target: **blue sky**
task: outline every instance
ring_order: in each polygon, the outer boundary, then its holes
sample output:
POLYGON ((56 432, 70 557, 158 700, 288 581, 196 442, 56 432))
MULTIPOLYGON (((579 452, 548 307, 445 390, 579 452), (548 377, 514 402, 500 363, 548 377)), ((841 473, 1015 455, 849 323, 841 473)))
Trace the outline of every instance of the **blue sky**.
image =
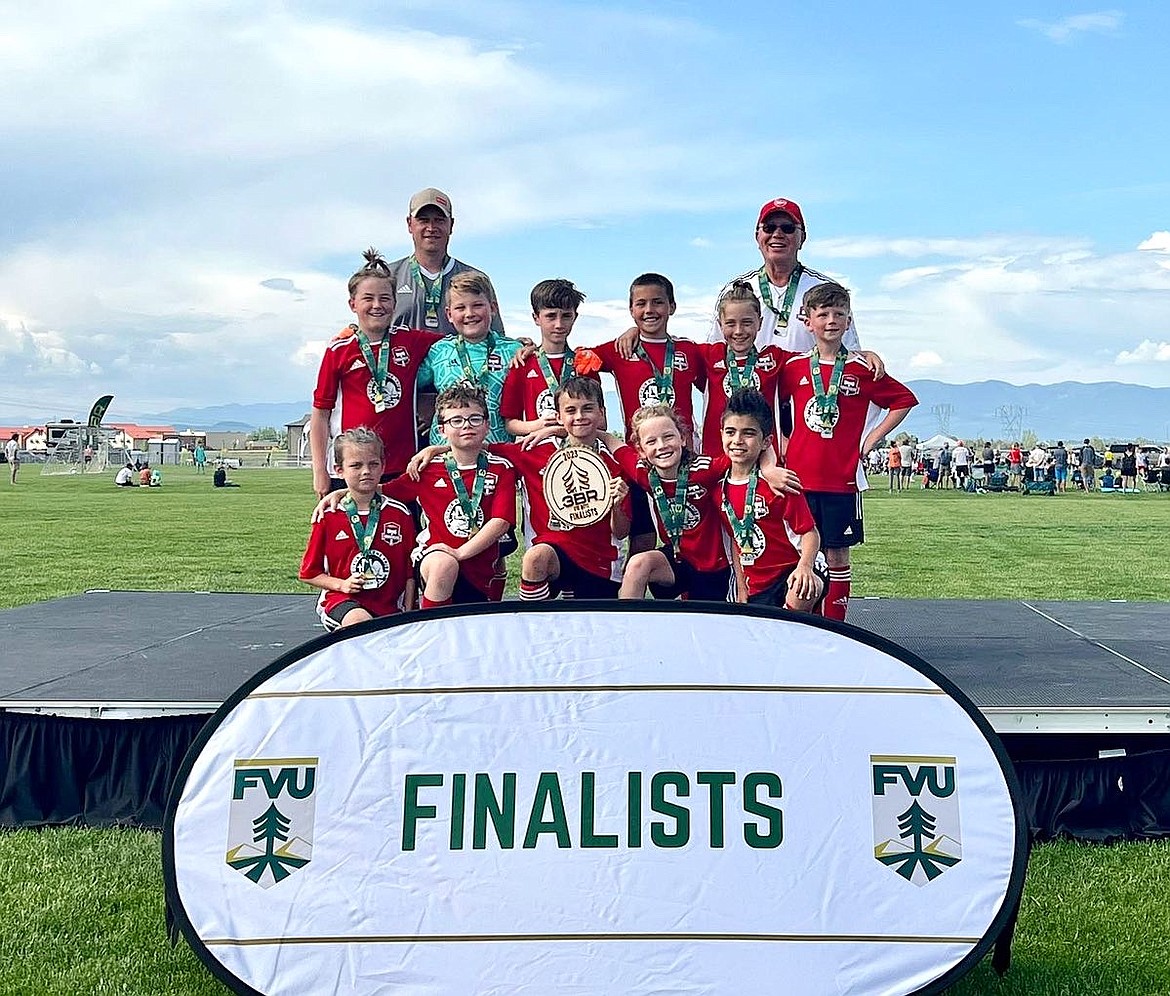
POLYGON ((451 251, 493 276, 510 333, 530 331, 526 292, 540 278, 566 275, 589 294, 574 339, 588 345, 625 328, 629 278, 646 269, 668 273, 680 291, 675 332, 705 338, 716 292, 725 280, 759 262, 751 233, 760 203, 780 195, 802 203, 810 232, 801 258, 852 287, 860 336, 902 380, 1042 382, 1111 380, 1170 387, 1170 173, 1165 120, 1170 84, 1162 66, 1170 14, 1164 5, 959 4, 623 3, 236 3, 124 0, 107 9, 68 1, 49 5, 5 4, 0 27, 0 421, 74 414, 109 390, 122 417, 183 405, 308 399, 324 340, 347 319, 344 282, 370 243, 394 258, 409 251, 404 219, 410 193, 432 184, 451 194, 457 221, 451 251))

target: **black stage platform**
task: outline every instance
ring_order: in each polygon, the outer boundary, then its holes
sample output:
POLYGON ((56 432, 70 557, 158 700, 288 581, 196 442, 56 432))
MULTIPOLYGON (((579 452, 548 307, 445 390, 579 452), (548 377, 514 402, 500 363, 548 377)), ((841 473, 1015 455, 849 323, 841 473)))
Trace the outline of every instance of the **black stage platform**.
MULTIPOLYGON (((103 591, 0 611, 0 756, 6 776, 0 786, 0 825, 67 823, 160 825, 169 781, 205 718, 243 681, 289 649, 321 633, 313 608, 315 596, 103 591)), ((964 690, 1004 738, 1029 798, 1029 819, 1038 837, 1064 832, 1091 838, 1170 834, 1170 748, 1170 681, 1170 606, 1162 603, 977 601, 855 599, 847 621, 889 638, 931 663, 964 690)))

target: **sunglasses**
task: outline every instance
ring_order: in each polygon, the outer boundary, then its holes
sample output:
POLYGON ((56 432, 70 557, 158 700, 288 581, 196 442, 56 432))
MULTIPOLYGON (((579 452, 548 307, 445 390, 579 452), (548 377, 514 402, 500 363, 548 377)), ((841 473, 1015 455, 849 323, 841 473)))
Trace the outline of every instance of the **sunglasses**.
POLYGON ((774 234, 778 230, 785 234, 793 234, 800 226, 792 222, 765 222, 759 226, 763 232, 768 235, 774 234))
POLYGON ((450 416, 443 420, 442 424, 448 426, 458 429, 468 426, 474 428, 483 425, 487 419, 485 415, 479 413, 465 416, 461 415, 450 416))

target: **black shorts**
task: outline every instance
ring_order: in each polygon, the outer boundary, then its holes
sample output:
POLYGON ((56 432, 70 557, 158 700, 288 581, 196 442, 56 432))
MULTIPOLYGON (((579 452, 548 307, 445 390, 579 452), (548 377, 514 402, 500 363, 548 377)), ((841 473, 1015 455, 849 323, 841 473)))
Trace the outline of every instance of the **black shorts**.
POLYGON ((628 486, 631 508, 630 536, 634 537, 652 534, 656 532, 651 516, 648 493, 636 484, 630 482, 628 486))
POLYGON ((368 612, 361 604, 352 599, 345 599, 324 612, 322 620, 327 629, 335 629, 341 626, 345 616, 354 609, 362 609, 368 612))
MULTIPOLYGON (((775 583, 762 591, 748 597, 748 604, 760 604, 784 608, 788 589, 788 581, 797 566, 795 564, 784 570, 775 583)), ((812 609, 813 612, 822 604, 829 584, 829 579, 825 570, 818 565, 814 568, 814 572, 822 583, 822 591, 812 609)))
POLYGON ((562 550, 553 544, 547 544, 555 551, 559 566, 559 578, 549 580, 550 598, 554 598, 560 595, 566 598, 591 599, 616 599, 620 587, 619 582, 593 574, 581 567, 562 550))
POLYGON ((822 549, 847 548, 864 542, 861 493, 804 492, 804 495, 820 532, 822 549))
MULTIPOLYGON (((460 572, 452 589, 451 603, 460 605, 486 603, 490 601, 489 596, 469 581, 460 572)), ((419 595, 423 592, 424 584, 421 572, 422 563, 425 558, 425 554, 414 564, 414 577, 419 595)))
POLYGON ((728 601, 731 585, 731 568, 727 567, 713 572, 698 571, 685 561, 676 560, 672 547, 663 547, 658 551, 666 557, 675 576, 675 583, 668 585, 652 582, 648 585, 654 599, 671 600, 682 598, 689 601, 728 601))

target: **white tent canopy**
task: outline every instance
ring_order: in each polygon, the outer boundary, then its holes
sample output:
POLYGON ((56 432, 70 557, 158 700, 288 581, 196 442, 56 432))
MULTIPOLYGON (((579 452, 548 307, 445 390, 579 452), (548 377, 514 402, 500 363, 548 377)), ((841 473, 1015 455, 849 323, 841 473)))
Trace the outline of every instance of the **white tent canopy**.
POLYGON ((930 438, 919 443, 918 448, 919 452, 933 454, 941 451, 944 445, 953 449, 958 443, 957 439, 940 433, 935 435, 930 438))

